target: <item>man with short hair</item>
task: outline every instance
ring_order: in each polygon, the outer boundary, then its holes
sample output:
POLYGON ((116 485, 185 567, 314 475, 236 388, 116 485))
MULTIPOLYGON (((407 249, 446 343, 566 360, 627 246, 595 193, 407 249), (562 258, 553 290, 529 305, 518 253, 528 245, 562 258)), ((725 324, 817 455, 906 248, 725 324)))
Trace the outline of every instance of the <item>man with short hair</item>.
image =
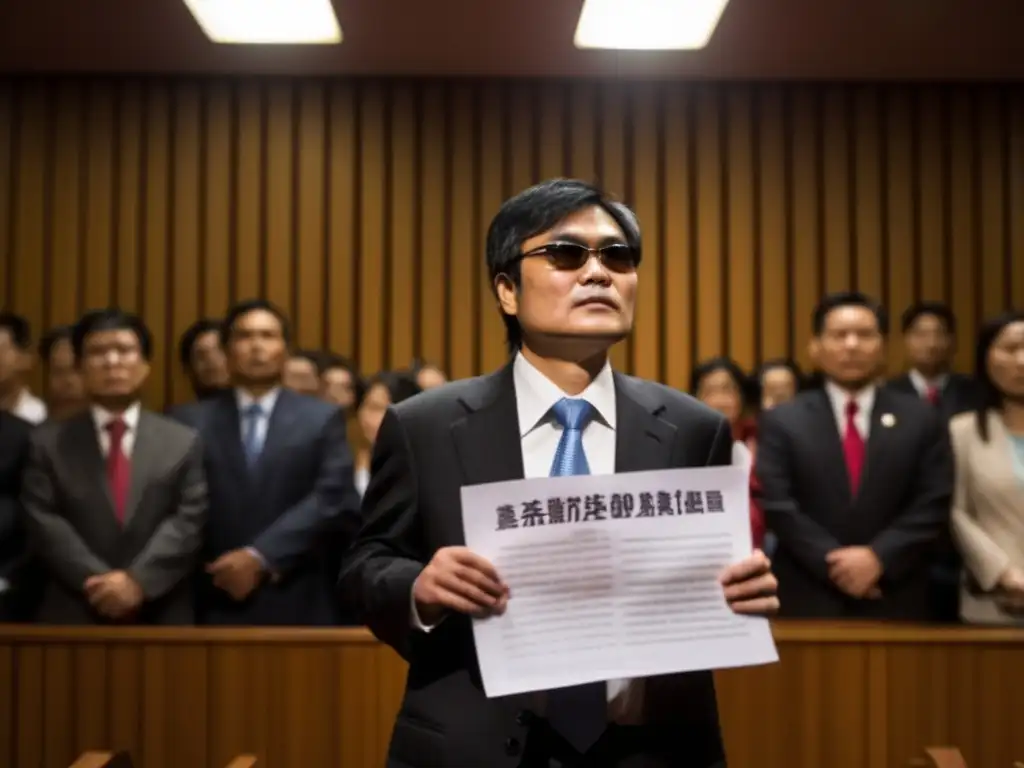
MULTIPOLYGON (((438 387, 388 409, 377 438, 370 482, 363 501, 364 525, 343 568, 340 588, 375 634, 410 662, 407 689, 393 732, 388 765, 439 768, 581 765, 624 766, 635 757, 647 766, 703 768, 725 765, 711 671, 636 680, 614 680, 548 692, 488 699, 482 690, 469 617, 499 614, 514 597, 492 564, 464 546, 460 497, 461 486, 559 474, 595 474, 730 464, 732 441, 727 420, 686 394, 612 371, 607 350, 632 330, 641 249, 639 226, 631 210, 581 181, 554 180, 531 187, 505 203, 491 224, 487 240, 487 265, 506 328, 513 359, 498 372, 438 387)), ((778 608, 768 561, 760 551, 722 574, 726 599, 738 613, 767 614, 778 608)))
POLYGON ((766 523, 779 540, 774 559, 783 615, 801 618, 858 618, 924 620, 928 618, 928 566, 936 544, 949 525, 953 469, 948 429, 933 407, 920 398, 878 386, 888 328, 886 310, 865 294, 845 291, 824 297, 813 313, 810 355, 825 379, 823 387, 803 394, 761 415, 756 471, 766 523))
POLYGON ((139 397, 150 370, 153 338, 139 317, 113 308, 86 313, 73 328, 71 342, 89 403, 87 411, 63 421, 51 421, 39 427, 32 436, 32 451, 23 481, 22 496, 31 543, 48 576, 38 619, 44 622, 64 624, 124 623, 189 625, 193 623, 192 577, 201 543, 207 497, 198 432, 143 408, 139 397))

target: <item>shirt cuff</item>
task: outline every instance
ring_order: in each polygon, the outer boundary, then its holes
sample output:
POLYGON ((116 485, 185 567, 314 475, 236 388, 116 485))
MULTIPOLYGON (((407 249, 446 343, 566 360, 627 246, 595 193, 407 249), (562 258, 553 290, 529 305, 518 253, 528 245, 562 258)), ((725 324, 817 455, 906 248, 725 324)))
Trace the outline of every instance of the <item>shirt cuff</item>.
POLYGON ((273 576, 273 572, 266 558, 258 550, 253 547, 246 547, 245 551, 255 557, 260 563, 264 571, 273 576))
POLYGON ((435 623, 430 625, 425 624, 421 619, 417 610, 415 598, 412 591, 410 593, 410 623, 412 627, 425 633, 429 633, 443 622, 444 616, 435 623))

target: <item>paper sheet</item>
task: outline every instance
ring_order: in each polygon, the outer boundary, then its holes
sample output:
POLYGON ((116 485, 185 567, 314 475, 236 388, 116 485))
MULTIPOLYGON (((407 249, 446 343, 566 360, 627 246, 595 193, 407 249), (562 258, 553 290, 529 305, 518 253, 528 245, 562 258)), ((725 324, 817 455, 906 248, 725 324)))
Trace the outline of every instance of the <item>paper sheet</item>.
POLYGON ((718 578, 724 567, 750 554, 748 468, 737 466, 536 479, 464 487, 461 495, 466 546, 493 562, 512 593, 505 615, 474 621, 473 629, 485 693, 493 697, 593 682, 769 663, 778 659, 767 619, 736 616, 727 606, 718 578))

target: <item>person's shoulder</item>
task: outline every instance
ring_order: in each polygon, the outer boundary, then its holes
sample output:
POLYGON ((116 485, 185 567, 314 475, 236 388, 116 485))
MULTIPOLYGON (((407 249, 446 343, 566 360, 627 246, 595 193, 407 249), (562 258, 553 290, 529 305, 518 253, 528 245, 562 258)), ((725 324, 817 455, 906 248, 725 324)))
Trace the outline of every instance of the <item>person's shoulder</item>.
POLYGON ((659 415, 677 426, 683 424, 690 426, 703 423, 716 427, 725 421, 725 417, 720 413, 689 394, 664 384, 617 372, 615 376, 616 386, 620 393, 632 397, 653 411, 660 411, 659 415))
POLYGON ((0 411, 0 435, 7 435, 19 440, 27 440, 30 434, 41 426, 27 420, 7 411, 0 411))
POLYGON ((956 415, 951 418, 949 422, 949 428, 950 434, 955 440, 959 441, 969 438, 977 432, 978 417, 976 411, 968 411, 956 415))
POLYGON ((466 412, 467 405, 474 406, 482 403, 482 398, 486 397, 496 374, 491 374, 456 380, 421 392, 391 407, 395 414, 403 423, 416 424, 441 420, 449 420, 466 412))
POLYGON ((170 420, 196 428, 200 426, 206 414, 212 406, 213 400, 210 399, 206 400, 199 400, 182 404, 172 405, 165 410, 163 416, 170 420))
POLYGON ((199 436, 198 429, 191 424, 175 418, 168 414, 144 409, 140 414, 143 425, 149 425, 157 430, 161 441, 168 445, 191 445, 199 436))
POLYGON ((330 420, 339 414, 339 409, 336 405, 316 397, 287 390, 283 390, 279 396, 290 402, 302 413, 304 417, 316 423, 321 424, 330 420))
POLYGON ((940 417, 936 407, 915 393, 913 394, 890 388, 879 388, 877 396, 876 407, 880 406, 886 409, 895 411, 909 418, 931 422, 940 417))

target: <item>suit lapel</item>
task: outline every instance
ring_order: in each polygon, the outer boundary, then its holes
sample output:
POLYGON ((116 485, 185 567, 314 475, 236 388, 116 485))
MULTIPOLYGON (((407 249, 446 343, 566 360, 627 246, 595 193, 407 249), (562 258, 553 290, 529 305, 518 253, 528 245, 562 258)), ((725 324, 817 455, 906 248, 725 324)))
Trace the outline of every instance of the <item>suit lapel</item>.
POLYGON ((654 470, 670 467, 677 428, 659 417, 665 406, 630 378, 616 372, 614 376, 616 395, 616 440, 615 473, 654 470))
POLYGON ((832 475, 833 487, 842 489, 843 498, 849 501, 853 496, 851 489, 841 435, 832 403, 826 390, 822 388, 814 393, 814 397, 808 398, 808 408, 812 423, 808 434, 820 436, 820 449, 827 471, 832 475))
POLYGON ((884 476, 882 469, 885 465, 894 439, 900 434, 899 415, 896 407, 899 402, 881 387, 876 392, 875 400, 870 418, 870 429, 866 449, 866 459, 861 484, 862 490, 876 474, 884 476))
POLYGON ((514 382, 511 363, 497 372, 481 379, 478 386, 461 395, 460 401, 468 413, 452 425, 451 430, 457 453, 467 485, 523 479, 524 470, 514 382))
POLYGON ((248 487, 249 470, 242 446, 241 437, 241 426, 238 406, 234 392, 230 391, 219 397, 215 410, 213 434, 217 436, 219 450, 223 451, 229 468, 236 473, 238 479, 244 483, 243 487, 248 487))
POLYGON ((259 468, 262 463, 270 460, 287 442, 287 438, 296 419, 299 406, 295 395, 287 389, 281 389, 269 418, 263 447, 255 467, 252 471, 259 473, 259 468))
POLYGON ((157 424, 145 411, 141 411, 139 417, 131 455, 130 487, 125 509, 124 526, 128 525, 132 522, 147 485, 160 458, 161 446, 158 435, 153 434, 157 424))
POLYGON ((69 434, 69 460, 82 468, 81 477, 95 503, 90 507, 96 510, 96 517, 99 524, 110 529, 109 533, 115 536, 120 535, 120 528, 117 522, 112 497, 107 479, 106 461, 101 451, 95 425, 91 413, 87 411, 68 422, 67 427, 69 434))

